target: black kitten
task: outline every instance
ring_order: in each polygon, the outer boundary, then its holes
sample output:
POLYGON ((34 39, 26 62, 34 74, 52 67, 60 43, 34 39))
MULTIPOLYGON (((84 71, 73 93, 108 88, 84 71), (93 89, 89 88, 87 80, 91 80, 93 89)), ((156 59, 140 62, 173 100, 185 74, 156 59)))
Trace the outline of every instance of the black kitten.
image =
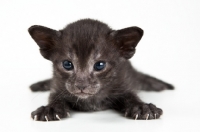
POLYGON ((40 107, 31 113, 32 119, 40 121, 46 121, 59 120, 62 118, 68 117, 71 109, 83 111, 95 111, 109 109, 114 109, 122 113, 127 117, 135 119, 158 119, 163 113, 161 109, 152 104, 147 104, 143 102, 137 97, 136 92, 138 90, 149 90, 158 91, 166 89, 173 89, 173 86, 169 84, 157 79, 139 72, 133 68, 128 60, 135 54, 135 48, 143 35, 143 30, 138 27, 131 27, 119 30, 113 30, 103 23, 95 20, 85 19, 70 24, 62 30, 57 31, 43 26, 31 26, 28 31, 40 48, 40 51, 43 57, 53 62, 53 75, 52 79, 47 80, 31 85, 31 91, 41 91, 50 90, 49 105, 40 107))

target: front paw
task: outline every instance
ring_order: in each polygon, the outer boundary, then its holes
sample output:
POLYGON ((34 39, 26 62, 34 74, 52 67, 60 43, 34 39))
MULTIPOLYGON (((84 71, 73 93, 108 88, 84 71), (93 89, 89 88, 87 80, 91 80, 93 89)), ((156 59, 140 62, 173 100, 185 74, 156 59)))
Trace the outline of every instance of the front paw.
POLYGON ((50 121, 61 120, 61 118, 64 118, 71 115, 68 114, 70 113, 68 112, 63 108, 62 110, 62 108, 58 108, 50 106, 42 106, 40 107, 31 113, 31 117, 36 121, 50 121))
POLYGON ((150 103, 150 104, 134 105, 127 109, 126 109, 125 113, 125 117, 128 117, 136 120, 139 119, 144 120, 157 119, 161 116, 163 112, 162 109, 158 108, 154 105, 150 103))

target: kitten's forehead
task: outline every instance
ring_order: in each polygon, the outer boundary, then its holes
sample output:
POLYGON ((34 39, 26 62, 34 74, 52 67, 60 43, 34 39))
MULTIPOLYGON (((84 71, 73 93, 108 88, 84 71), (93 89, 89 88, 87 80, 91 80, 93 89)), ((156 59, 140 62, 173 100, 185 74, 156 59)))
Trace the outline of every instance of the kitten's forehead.
POLYGON ((88 61, 92 53, 94 53, 94 45, 92 44, 82 44, 78 43, 80 44, 74 44, 73 47, 74 50, 73 50, 75 54, 76 57, 81 69, 87 66, 88 61))
POLYGON ((100 53, 106 44, 106 38, 108 34, 111 30, 106 24, 93 20, 81 20, 83 21, 78 21, 67 26, 63 31, 63 35, 64 43, 66 48, 70 48, 70 51, 68 52, 73 52, 70 54, 75 54, 79 64, 81 64, 81 67, 79 68, 83 68, 88 65, 87 64, 90 57, 94 57, 98 55, 96 54, 100 55, 100 53))

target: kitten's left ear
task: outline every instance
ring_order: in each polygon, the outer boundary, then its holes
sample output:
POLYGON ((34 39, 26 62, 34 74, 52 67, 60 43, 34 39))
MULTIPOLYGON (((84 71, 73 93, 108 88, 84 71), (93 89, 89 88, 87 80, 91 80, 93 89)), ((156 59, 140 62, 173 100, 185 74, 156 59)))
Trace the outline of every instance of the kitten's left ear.
POLYGON ((127 59, 129 59, 133 56, 135 52, 135 48, 142 37, 143 35, 143 30, 141 28, 137 27, 128 27, 130 28, 126 28, 124 29, 118 30, 111 32, 112 40, 114 40, 114 45, 116 45, 119 50, 119 51, 121 55, 122 56, 127 59))

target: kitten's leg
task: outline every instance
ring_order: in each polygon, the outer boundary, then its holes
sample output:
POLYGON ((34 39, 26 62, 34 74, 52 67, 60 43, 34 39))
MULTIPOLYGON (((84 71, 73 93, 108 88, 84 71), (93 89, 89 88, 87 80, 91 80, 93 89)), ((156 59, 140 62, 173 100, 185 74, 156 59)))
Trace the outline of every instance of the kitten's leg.
POLYGON ((141 85, 142 85, 141 90, 152 91, 159 91, 167 89, 172 90, 175 88, 170 84, 156 78, 152 77, 151 76, 140 73, 139 74, 139 81, 141 85))
POLYGON ((63 94, 66 94, 63 92, 59 92, 61 93, 51 94, 50 97, 49 104, 46 106, 42 106, 37 109, 31 113, 31 118, 32 116, 33 120, 38 121, 48 121, 61 120, 61 118, 69 117, 70 116, 69 112, 70 108, 68 104, 67 104, 65 99, 63 98, 63 94))
POLYGON ((30 89, 33 91, 46 91, 50 90, 50 85, 51 79, 46 80, 42 81, 32 84, 30 87, 30 89))
POLYGON ((124 116, 132 119, 139 120, 146 120, 157 119, 161 116, 163 112, 162 109, 158 108, 153 104, 148 104, 141 101, 137 95, 131 93, 125 94, 120 97, 121 99, 118 98, 114 103, 115 107, 117 103, 116 111, 117 110, 123 112, 124 116))

